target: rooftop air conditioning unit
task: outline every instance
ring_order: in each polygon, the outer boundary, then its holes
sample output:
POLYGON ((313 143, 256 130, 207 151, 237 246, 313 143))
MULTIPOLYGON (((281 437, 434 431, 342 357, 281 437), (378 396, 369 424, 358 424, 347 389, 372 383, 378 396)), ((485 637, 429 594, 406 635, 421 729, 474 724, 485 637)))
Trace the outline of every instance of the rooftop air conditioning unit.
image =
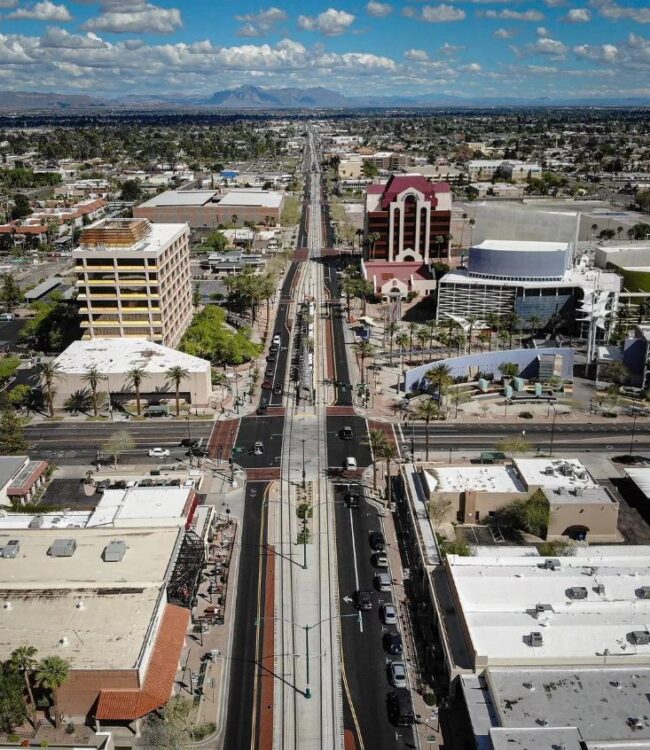
POLYGON ((595 594, 596 593, 600 595, 604 595, 605 593, 605 588, 604 584, 600 583, 594 587, 595 594))
POLYGON ((650 599, 650 586, 643 586, 638 589, 637 590, 637 596, 642 599, 650 599))
POLYGON ((555 571, 560 569, 561 563, 559 559, 546 559, 544 563, 544 568, 555 571))
POLYGON ((74 553, 76 549, 76 539, 56 539, 49 548, 48 555, 55 557, 71 557, 74 553))
POLYGON ((529 641, 531 647, 538 647, 543 645, 543 638, 542 633, 537 631, 530 632, 529 641))
POLYGON ((570 587, 566 592, 568 598, 575 600, 587 599, 588 592, 586 587, 570 587))
POLYGON ((8 541, 6 545, 2 550, 2 555, 4 558, 11 559, 16 558, 20 550, 20 540, 13 539, 8 541))
POLYGON ((650 632, 646 631, 633 631, 628 634, 628 639, 632 644, 637 645, 645 645, 650 644, 650 632))
POLYGON ((121 562, 127 550, 127 546, 125 542, 121 540, 113 540, 105 547, 103 554, 103 558, 105 562, 121 562))

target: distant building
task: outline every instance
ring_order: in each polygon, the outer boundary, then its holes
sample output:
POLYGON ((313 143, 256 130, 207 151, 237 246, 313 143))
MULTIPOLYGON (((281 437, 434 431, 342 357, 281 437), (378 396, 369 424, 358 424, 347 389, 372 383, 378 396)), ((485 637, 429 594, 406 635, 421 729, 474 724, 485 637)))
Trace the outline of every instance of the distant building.
POLYGON ((145 218, 157 223, 176 222, 187 222, 191 228, 216 227, 220 225, 232 225, 241 226, 246 222, 274 225, 280 223, 281 215, 284 202, 284 192, 255 189, 235 189, 225 193, 213 190, 177 190, 164 192, 135 207, 133 211, 134 217, 145 218))
POLYGON ((523 197, 524 193, 524 186, 518 185, 513 185, 509 183, 495 183, 493 184, 481 182, 471 184, 467 188, 468 194, 479 199, 490 197, 505 199, 519 199, 523 197))
POLYGON ((367 247, 365 254, 366 260, 394 263, 419 261, 426 264, 439 257, 446 258, 448 254, 448 239, 451 216, 451 193, 448 183, 433 183, 418 174, 392 175, 385 184, 372 184, 367 187, 364 228, 367 247), (370 235, 378 237, 371 242, 367 241, 370 235))
POLYGON ((374 295, 380 296, 384 299, 405 299, 411 294, 416 294, 420 296, 426 296, 432 294, 436 287, 436 280, 428 265, 418 262, 391 263, 383 261, 362 261, 361 271, 364 278, 372 283, 374 295))
POLYGON ((107 219, 86 228, 81 235, 80 246, 73 251, 84 338, 129 337, 145 339, 171 347, 177 346, 192 317, 192 293, 189 258, 189 232, 186 224, 151 224, 147 219, 107 219))
POLYGON ((25 456, 0 456, 0 505, 9 505, 13 501, 22 504, 30 502, 34 492, 44 483, 48 464, 44 461, 34 461, 25 456))
POLYGON ((540 179, 542 174, 542 169, 540 165, 531 163, 527 163, 517 160, 505 160, 501 159, 493 160, 482 160, 470 160, 468 166, 469 178, 471 182, 478 181, 489 181, 499 177, 511 180, 515 182, 525 182, 530 179, 540 179))

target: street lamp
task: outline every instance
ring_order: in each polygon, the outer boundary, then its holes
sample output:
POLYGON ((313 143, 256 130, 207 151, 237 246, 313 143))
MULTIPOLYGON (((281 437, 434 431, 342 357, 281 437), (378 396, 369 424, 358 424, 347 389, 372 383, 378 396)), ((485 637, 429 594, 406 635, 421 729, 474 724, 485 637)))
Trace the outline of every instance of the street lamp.
POLYGON ((550 446, 549 455, 551 458, 553 455, 554 439, 555 425, 557 413, 556 406, 549 403, 549 404, 553 410, 553 416, 551 430, 550 446))
POLYGON ((302 484, 303 490, 306 486, 306 480, 305 457, 305 443, 306 441, 303 437, 302 442, 302 484))
POLYGON ((638 416, 635 409, 635 412, 633 416, 633 423, 630 443, 629 454, 631 456, 633 455, 633 451, 635 436, 636 424, 637 416, 638 416))

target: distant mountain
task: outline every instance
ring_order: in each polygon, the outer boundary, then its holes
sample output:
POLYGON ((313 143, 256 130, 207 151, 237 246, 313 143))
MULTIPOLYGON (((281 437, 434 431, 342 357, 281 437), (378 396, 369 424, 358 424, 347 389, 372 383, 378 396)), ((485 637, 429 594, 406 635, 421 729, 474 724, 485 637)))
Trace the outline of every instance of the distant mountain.
POLYGON ((224 109, 247 109, 332 108, 351 107, 351 100, 341 94, 322 87, 317 87, 304 89, 296 88, 266 89, 250 85, 234 89, 217 91, 204 103, 224 109))
POLYGON ((105 107, 104 101, 85 95, 77 95, 14 91, 0 91, 0 111, 7 112, 14 112, 34 110, 62 111, 70 109, 105 107))

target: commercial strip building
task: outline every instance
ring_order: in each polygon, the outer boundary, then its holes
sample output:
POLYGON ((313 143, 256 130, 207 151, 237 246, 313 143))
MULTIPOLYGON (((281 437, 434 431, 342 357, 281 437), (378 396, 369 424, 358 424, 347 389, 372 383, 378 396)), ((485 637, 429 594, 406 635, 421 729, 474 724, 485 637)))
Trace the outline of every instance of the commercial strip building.
POLYGON ((171 347, 176 347, 192 318, 192 294, 189 253, 189 231, 186 224, 151 224, 147 219, 105 219, 85 229, 82 233, 79 247, 73 251, 84 338, 127 337, 142 338, 171 347))
POLYGON ((137 206, 133 210, 134 217, 145 218, 157 223, 182 222, 193 228, 208 227, 216 228, 221 225, 230 225, 241 226, 248 221, 256 224, 279 225, 284 202, 284 192, 256 189, 235 189, 224 193, 213 190, 176 190, 164 192, 137 206))
POLYGON ((468 166, 468 171, 470 182, 489 181, 498 178, 504 178, 516 182, 525 182, 532 179, 540 179, 542 175, 542 169, 540 165, 532 163, 527 163, 517 160, 470 160, 468 166))
POLYGON ((0 506, 10 505, 12 501, 23 504, 30 502, 35 491, 43 485, 48 467, 47 461, 30 460, 28 456, 0 456, 0 506))
POLYGON ((175 383, 170 380, 168 373, 171 367, 180 366, 187 374, 180 384, 180 398, 190 404, 203 408, 209 404, 211 393, 211 367, 209 361, 142 339, 130 338, 98 338, 73 342, 55 361, 59 371, 54 399, 54 407, 61 408, 70 395, 88 388, 84 379, 90 367, 96 367, 102 377, 99 390, 108 393, 112 403, 130 401, 135 398, 135 390, 127 374, 135 368, 140 368, 145 372, 139 389, 143 407, 149 402, 159 404, 162 399, 175 399, 175 383))

